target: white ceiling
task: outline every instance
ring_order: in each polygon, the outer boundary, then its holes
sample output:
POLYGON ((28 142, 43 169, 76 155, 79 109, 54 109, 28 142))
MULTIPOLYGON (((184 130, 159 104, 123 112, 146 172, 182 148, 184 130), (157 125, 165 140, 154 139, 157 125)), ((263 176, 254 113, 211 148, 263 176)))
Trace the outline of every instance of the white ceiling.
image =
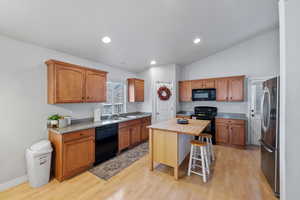
POLYGON ((148 67, 151 60, 155 59, 158 65, 175 63, 181 65, 186 65, 221 50, 255 35, 261 32, 276 26, 278 22, 277 5, 277 0, 105 0, 0 0, 0 33, 5 35, 77 56, 133 71, 141 71, 148 67), (106 35, 111 37, 112 41, 110 44, 103 44, 100 39, 106 35), (196 45, 192 42, 195 37, 199 37, 203 40, 200 45, 196 45))

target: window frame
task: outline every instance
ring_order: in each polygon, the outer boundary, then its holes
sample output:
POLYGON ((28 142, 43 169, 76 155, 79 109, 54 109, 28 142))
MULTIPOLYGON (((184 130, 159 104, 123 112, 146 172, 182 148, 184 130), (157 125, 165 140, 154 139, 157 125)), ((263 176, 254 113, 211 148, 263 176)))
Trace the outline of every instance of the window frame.
POLYGON ((111 98, 111 102, 108 102, 102 103, 102 111, 101 112, 102 116, 110 116, 110 115, 126 113, 127 106, 126 101, 127 96, 126 95, 126 84, 124 82, 120 81, 107 81, 106 85, 107 87, 107 95, 108 97, 109 87, 110 87, 109 84, 116 83, 118 83, 122 85, 123 89, 123 102, 121 103, 115 103, 114 100, 113 95, 114 97, 114 90, 110 90, 112 91, 111 98), (115 105, 121 105, 119 104, 123 105, 123 111, 119 113, 115 112, 115 105), (104 109, 103 108, 105 106, 111 106, 112 112, 108 114, 108 113, 103 114, 104 109))

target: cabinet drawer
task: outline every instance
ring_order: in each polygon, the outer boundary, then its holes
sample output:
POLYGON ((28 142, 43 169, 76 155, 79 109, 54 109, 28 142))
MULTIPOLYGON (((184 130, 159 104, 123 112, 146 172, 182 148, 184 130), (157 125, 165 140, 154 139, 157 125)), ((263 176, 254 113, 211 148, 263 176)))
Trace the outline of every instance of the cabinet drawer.
POLYGON ((87 130, 83 130, 69 133, 63 134, 63 142, 65 142, 79 139, 92 136, 95 136, 95 129, 85 129, 87 130))
POLYGON ((225 124, 223 123, 228 124, 239 124, 243 125, 245 124, 245 120, 233 119, 218 118, 216 119, 216 123, 220 123, 225 124))
POLYGON ((137 120, 132 120, 125 122, 119 123, 119 128, 121 128, 134 125, 140 123, 141 123, 141 119, 135 119, 137 120))

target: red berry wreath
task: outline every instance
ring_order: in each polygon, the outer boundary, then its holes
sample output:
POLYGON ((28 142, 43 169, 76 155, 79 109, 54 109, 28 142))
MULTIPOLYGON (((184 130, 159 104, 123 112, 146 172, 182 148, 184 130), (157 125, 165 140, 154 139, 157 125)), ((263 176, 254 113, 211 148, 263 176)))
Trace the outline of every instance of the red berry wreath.
POLYGON ((171 96, 172 95, 170 89, 165 86, 163 86, 161 87, 157 90, 158 97, 160 98, 160 100, 166 101, 164 100, 169 100, 169 99, 171 96))

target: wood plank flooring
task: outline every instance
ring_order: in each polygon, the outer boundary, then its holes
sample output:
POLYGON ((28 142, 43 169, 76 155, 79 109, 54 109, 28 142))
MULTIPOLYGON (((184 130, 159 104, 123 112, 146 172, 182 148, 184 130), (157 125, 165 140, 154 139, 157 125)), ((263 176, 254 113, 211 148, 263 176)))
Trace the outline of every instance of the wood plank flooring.
POLYGON ((146 156, 107 181, 102 180, 88 172, 82 174, 64 182, 60 183, 53 179, 49 184, 37 189, 32 188, 26 183, 20 185, 0 193, 0 200, 19 200, 23 199, 38 200, 145 200, 169 200, 260 200, 276 200, 269 186, 260 171, 259 162, 259 150, 245 150, 235 149, 230 147, 216 146, 215 150, 217 158, 215 164, 212 177, 205 185, 200 177, 196 175, 186 176, 187 168, 187 162, 180 167, 180 178, 177 182, 173 176, 173 169, 159 164, 153 172, 149 171, 148 160, 148 156, 146 156))

